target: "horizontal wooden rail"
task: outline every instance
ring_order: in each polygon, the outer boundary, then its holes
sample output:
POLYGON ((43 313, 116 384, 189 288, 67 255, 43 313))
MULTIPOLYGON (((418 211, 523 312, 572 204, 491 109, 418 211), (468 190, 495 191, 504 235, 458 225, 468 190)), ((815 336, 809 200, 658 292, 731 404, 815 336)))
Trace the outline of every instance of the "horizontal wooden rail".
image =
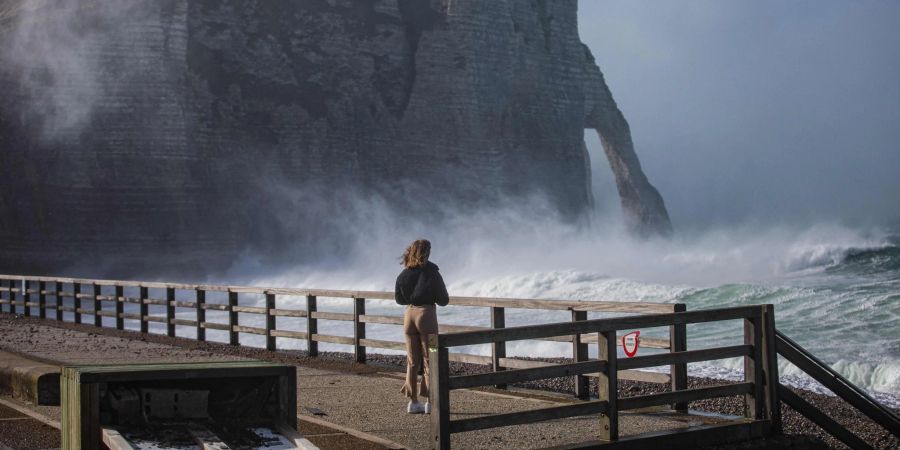
POLYGON ((451 390, 465 388, 522 382, 550 378, 579 375, 594 372, 606 371, 607 362, 594 360, 574 363, 495 372, 471 375, 450 377, 447 388, 451 390))
POLYGON ((822 412, 816 407, 805 400, 783 385, 778 385, 778 396, 783 402, 799 413, 803 415, 827 432, 851 448, 859 450, 870 450, 874 449, 870 445, 848 430, 842 425, 832 419, 822 412))
POLYGON ((618 410, 628 410, 668 404, 676 402, 687 402, 704 399, 732 396, 748 394, 752 393, 755 384, 751 382, 745 382, 726 385, 682 390, 683 391, 670 392, 623 398, 618 399, 618 410))
POLYGON ((779 354, 848 403, 862 412, 868 417, 889 431, 895 436, 900 437, 900 418, 895 414, 883 406, 866 393, 811 354, 805 351, 797 344, 781 332, 776 332, 776 347, 779 354))
POLYGON ((721 347, 689 351, 666 353, 630 358, 620 361, 618 365, 619 369, 633 369, 669 365, 675 363, 685 363, 707 361, 735 357, 751 356, 753 348, 751 345, 735 345, 737 346, 721 347))
POLYGON ((668 326, 678 324, 699 323, 728 320, 758 318, 761 314, 759 307, 755 306, 738 307, 663 314, 657 314, 606 319, 598 319, 563 323, 512 327, 502 329, 455 333, 433 336, 432 346, 451 347, 512 341, 573 334, 588 334, 592 332, 668 326))
POLYGON ((539 422, 556 419, 594 414, 605 414, 608 410, 608 403, 604 401, 590 401, 575 404, 542 408, 518 412, 450 421, 449 426, 451 432, 456 433, 505 426, 519 425, 539 422))

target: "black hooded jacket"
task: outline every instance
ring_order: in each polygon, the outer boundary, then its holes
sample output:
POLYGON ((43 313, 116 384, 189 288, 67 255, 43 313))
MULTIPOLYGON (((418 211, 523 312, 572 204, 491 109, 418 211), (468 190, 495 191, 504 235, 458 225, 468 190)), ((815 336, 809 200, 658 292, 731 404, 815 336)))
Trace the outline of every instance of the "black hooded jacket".
POLYGON ((397 276, 395 291, 395 301, 401 305, 413 305, 420 306, 436 304, 440 306, 446 306, 449 302, 448 292, 437 265, 429 262, 423 267, 406 268, 397 276))

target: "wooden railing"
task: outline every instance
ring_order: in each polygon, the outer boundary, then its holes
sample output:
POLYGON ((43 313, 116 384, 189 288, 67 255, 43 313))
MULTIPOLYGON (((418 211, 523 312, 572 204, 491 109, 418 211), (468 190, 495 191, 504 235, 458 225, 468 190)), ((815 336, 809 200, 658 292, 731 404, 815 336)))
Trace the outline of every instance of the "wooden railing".
MULTIPOLYGON (((115 318, 115 329, 125 329, 126 321, 138 321, 140 332, 149 333, 149 323, 165 324, 167 336, 176 336, 176 327, 193 327, 196 331, 196 339, 206 341, 206 330, 219 330, 227 333, 229 344, 239 345, 241 333, 263 336, 267 350, 277 350, 277 337, 305 341, 310 356, 317 356, 319 343, 351 345, 356 361, 365 362, 368 348, 406 350, 400 330, 395 341, 367 338, 367 324, 403 325, 403 316, 366 314, 366 305, 371 301, 394 303, 393 292, 306 289, 211 285, 0 275, 0 312, 21 313, 47 319, 48 311, 54 319, 62 321, 65 313, 71 313, 75 323, 83 323, 87 319, 97 326, 103 326, 103 317, 115 318), (319 321, 353 322, 352 335, 330 335, 319 332, 319 321), (327 298, 347 301, 351 312, 319 312, 318 299, 327 298), (295 318, 306 323, 306 331, 277 329, 277 317, 295 318), (286 308, 278 304, 278 298, 305 298, 305 309, 286 308), (264 316, 263 327, 241 325, 240 317, 245 314, 264 316), (207 311, 227 312, 226 323, 207 320, 207 311), (176 318, 177 309, 193 309, 192 319, 176 318), (150 314, 150 306, 165 307, 165 314, 150 314), (125 304, 138 304, 137 312, 126 312, 125 304), (253 306, 240 303, 249 297, 257 297, 253 306), (222 298, 218 303, 206 300, 215 293, 222 298)), ((589 312, 648 314, 685 311, 685 304, 464 297, 450 297, 450 305, 489 308, 491 327, 440 324, 441 333, 504 329, 507 309, 524 309, 554 311, 570 311, 573 323, 587 320, 589 312)), ((449 360, 470 363, 491 365, 494 371, 552 366, 545 362, 506 357, 506 342, 498 341, 492 343, 490 356, 457 353, 449 354, 449 360)), ((686 363, 673 362, 670 374, 629 370, 620 372, 620 378, 670 384, 677 390, 686 388, 686 363)), ((669 328, 668 339, 641 338, 641 346, 677 352, 686 349, 685 325, 676 324, 669 328)), ((598 342, 595 336, 554 335, 538 339, 572 344, 572 360, 579 362, 588 360, 588 345, 598 342)), ((580 398, 588 397, 588 377, 600 375, 583 371, 575 376, 575 395, 580 398)))
MULTIPOLYGON (((778 353, 808 375, 830 390, 837 396, 883 427, 896 437, 900 438, 900 417, 879 403, 870 396, 783 334, 776 331, 776 348, 778 353)), ((782 401, 852 449, 873 449, 870 445, 839 423, 786 387, 781 384, 778 389, 778 396, 782 401)))
MULTIPOLYGON (((665 442, 669 447, 676 446, 677 439, 690 436, 687 445, 723 443, 735 438, 745 439, 766 435, 780 428, 780 410, 777 406, 776 388, 778 383, 775 343, 774 313, 772 305, 762 305, 559 323, 435 335, 430 338, 430 347, 432 420, 435 447, 441 449, 450 448, 450 434, 498 427, 525 424, 581 415, 599 414, 597 434, 602 442, 588 443, 584 445, 619 441, 619 411, 669 404, 685 404, 691 401, 725 396, 744 395, 746 420, 705 430, 702 436, 695 433, 669 436, 665 442), (592 372, 599 373, 599 399, 567 405, 465 419, 450 420, 450 390, 584 374, 592 372), (567 335, 584 335, 596 333, 598 358, 544 367, 535 367, 473 375, 451 376, 449 369, 449 350, 455 347, 480 344, 494 344, 526 339, 539 339, 567 335), (688 351, 684 349, 667 353, 622 359, 617 358, 617 331, 653 327, 682 327, 688 324, 728 320, 743 320, 744 344, 688 351), (713 360, 733 357, 744 357, 744 382, 692 389, 676 388, 670 392, 622 398, 618 397, 617 382, 623 370, 713 360)), ((657 432, 652 437, 623 439, 622 445, 634 444, 634 448, 644 448, 661 438, 657 432)))

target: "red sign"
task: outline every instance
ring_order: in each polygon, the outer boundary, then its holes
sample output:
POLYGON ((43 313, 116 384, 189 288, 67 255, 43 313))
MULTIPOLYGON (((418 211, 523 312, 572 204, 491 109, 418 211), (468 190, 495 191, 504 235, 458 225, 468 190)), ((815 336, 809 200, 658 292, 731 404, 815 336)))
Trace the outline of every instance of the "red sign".
POLYGON ((633 332, 626 334, 622 336, 622 345, 625 353, 627 357, 634 357, 638 351, 640 339, 639 340, 640 331, 633 331, 633 332))

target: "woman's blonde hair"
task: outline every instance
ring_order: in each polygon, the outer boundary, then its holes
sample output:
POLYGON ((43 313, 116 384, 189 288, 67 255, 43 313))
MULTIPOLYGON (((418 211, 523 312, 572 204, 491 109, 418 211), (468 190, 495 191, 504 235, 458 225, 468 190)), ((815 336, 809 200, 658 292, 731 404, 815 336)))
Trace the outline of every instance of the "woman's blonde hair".
POLYGON ((423 267, 428 261, 430 255, 431 243, 425 239, 417 239, 408 246, 401 258, 401 263, 405 268, 423 267))

